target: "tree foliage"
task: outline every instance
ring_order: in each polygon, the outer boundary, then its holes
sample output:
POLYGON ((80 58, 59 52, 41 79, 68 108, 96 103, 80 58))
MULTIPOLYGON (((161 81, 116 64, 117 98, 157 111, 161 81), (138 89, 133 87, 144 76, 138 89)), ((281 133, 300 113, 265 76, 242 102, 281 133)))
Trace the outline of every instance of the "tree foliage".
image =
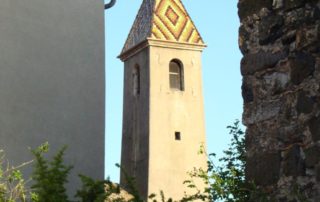
MULTIPOLYGON (((191 188, 196 188, 196 185, 194 184, 192 179, 199 178, 205 181, 206 187, 204 191, 199 191, 195 194, 191 196, 187 196, 182 200, 187 201, 191 201, 197 199, 205 201, 213 201, 220 200, 226 202, 245 202, 249 201, 250 195, 250 191, 249 186, 251 185, 246 182, 244 168, 245 170, 245 154, 246 156, 244 133, 240 127, 240 123, 237 119, 232 126, 228 126, 229 132, 231 136, 231 142, 228 147, 224 152, 223 150, 224 156, 218 160, 219 164, 215 165, 213 158, 216 158, 216 154, 213 153, 208 155, 208 170, 198 169, 194 169, 191 173, 190 171, 191 180, 184 181, 186 185, 191 188)), ((206 154, 204 149, 201 147, 200 153, 206 154)))
POLYGON ((22 168, 26 166, 32 162, 27 162, 15 167, 6 162, 5 159, 4 151, 0 150, 0 202, 14 202, 18 201, 25 202, 27 201, 28 193, 28 191, 26 187, 26 180, 24 180, 23 176, 20 170, 22 168))
MULTIPOLYGON (((224 156, 217 161, 220 162, 216 165, 213 160, 217 156, 214 154, 207 154, 203 146, 199 152, 208 156, 208 170, 196 169, 190 172, 190 179, 185 181, 185 185, 197 191, 192 195, 187 195, 178 201, 184 202, 197 200, 208 201, 241 202, 245 202, 250 201, 250 195, 252 195, 252 184, 246 182, 244 170, 245 166, 245 156, 246 154, 244 142, 244 133, 241 129, 239 121, 235 121, 234 125, 226 127, 230 130, 231 140, 228 148, 223 152, 224 156), (200 190, 194 182, 200 179, 206 184, 205 190, 200 190)), ((35 158, 34 171, 32 177, 34 183, 31 187, 32 191, 25 188, 25 182, 20 171, 16 167, 8 168, 4 171, 2 164, 2 158, 0 158, 0 202, 13 202, 20 201, 24 202, 28 201, 39 202, 69 202, 65 186, 67 182, 67 178, 73 166, 66 166, 63 161, 63 158, 66 148, 64 147, 55 155, 51 161, 44 157, 44 154, 48 152, 49 148, 48 142, 31 151, 35 158)), ((82 182, 82 186, 77 192, 76 197, 83 202, 102 202, 106 201, 123 202, 143 202, 136 188, 135 179, 128 175, 120 165, 116 165, 122 170, 127 181, 129 191, 133 197, 126 199, 121 196, 121 191, 120 187, 109 180, 94 180, 83 175, 79 175, 82 182)), ((174 200, 165 197, 165 193, 160 192, 159 197, 155 194, 149 195, 149 200, 155 202, 159 201, 164 202, 171 202, 174 200)))
POLYGON ((66 148, 65 146, 60 150, 57 153, 53 158, 52 161, 48 160, 44 157, 44 153, 48 153, 49 147, 47 142, 36 149, 31 151, 35 158, 34 171, 32 177, 34 183, 31 187, 34 193, 33 200, 41 202, 69 202, 66 192, 65 184, 68 182, 67 178, 69 173, 73 166, 68 166, 64 165, 63 158, 66 148))

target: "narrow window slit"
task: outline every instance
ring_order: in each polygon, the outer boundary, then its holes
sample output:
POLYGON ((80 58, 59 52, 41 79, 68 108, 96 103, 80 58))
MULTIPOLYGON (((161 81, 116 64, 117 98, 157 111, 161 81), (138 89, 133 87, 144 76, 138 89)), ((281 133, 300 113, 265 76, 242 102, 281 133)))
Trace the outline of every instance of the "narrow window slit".
POLYGON ((134 66, 132 77, 133 75, 132 81, 133 79, 133 86, 132 84, 133 90, 133 94, 134 96, 138 96, 140 93, 140 67, 139 65, 135 65, 135 68, 134 66))
POLYGON ((175 132, 175 140, 181 140, 181 133, 179 132, 175 132))

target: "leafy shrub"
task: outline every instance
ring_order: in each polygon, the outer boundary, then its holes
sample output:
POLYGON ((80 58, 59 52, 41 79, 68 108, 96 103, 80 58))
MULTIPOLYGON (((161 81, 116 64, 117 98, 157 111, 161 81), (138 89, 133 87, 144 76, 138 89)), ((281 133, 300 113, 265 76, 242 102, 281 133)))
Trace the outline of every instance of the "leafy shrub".
POLYGON ((34 171, 32 177, 34 183, 31 187, 34 192, 33 200, 37 202, 69 202, 68 197, 66 193, 66 189, 64 185, 68 182, 67 179, 69 173, 73 166, 68 166, 64 165, 63 160, 63 156, 67 147, 64 147, 53 157, 52 162, 44 158, 44 153, 48 153, 49 147, 48 142, 35 149, 31 151, 35 158, 34 171))
POLYGON ((0 202, 13 202, 17 201, 26 202, 30 194, 28 189, 27 191, 26 186, 25 188, 26 182, 23 178, 21 171, 19 169, 26 166, 32 162, 32 161, 24 163, 18 166, 14 167, 15 166, 10 166, 9 163, 5 163, 5 157, 4 153, 1 149, 0 152, 0 202))
POLYGON ((118 189, 112 189, 115 187, 111 184, 110 180, 94 180, 91 178, 83 175, 79 175, 80 178, 82 182, 82 187, 81 189, 77 191, 76 197, 80 198, 82 202, 103 202, 107 197, 113 193, 118 193, 118 189), (108 184, 110 189, 106 190, 105 188, 108 184))
MULTIPOLYGON (((218 160, 220 163, 217 167, 211 159, 217 156, 213 153, 208 155, 208 170, 196 169, 190 173, 191 179, 184 182, 189 187, 196 188, 196 185, 194 184, 192 179, 197 178, 203 179, 207 187, 203 191, 199 191, 195 194, 191 196, 187 196, 182 199, 182 201, 191 201, 197 199, 205 201, 212 201, 221 200, 227 202, 244 202, 249 201, 251 192, 250 189, 251 185, 246 182, 244 169, 245 167, 245 158, 246 152, 245 148, 244 133, 240 127, 240 123, 237 119, 233 125, 226 127, 230 130, 229 134, 232 136, 230 145, 224 152, 223 150, 224 156, 218 160)), ((205 153, 203 147, 200 151, 201 153, 205 153)))
MULTIPOLYGON (((196 169, 190 172, 190 179, 184 182, 189 188, 193 188, 197 191, 195 195, 186 196, 179 201, 184 202, 197 200, 208 201, 241 202, 252 201, 252 195, 256 201, 268 201, 258 190, 253 183, 247 183, 245 179, 245 172, 244 174, 246 152, 244 142, 244 132, 241 130, 239 121, 235 121, 234 125, 226 127, 230 130, 231 142, 229 146, 224 152, 224 156, 218 160, 220 165, 215 165, 212 159, 217 156, 214 154, 206 154, 204 148, 201 148, 200 153, 204 154, 208 156, 208 170, 196 169), (194 182, 200 178, 205 182, 206 186, 205 190, 199 190, 194 182)), ((66 148, 65 146, 54 156, 52 161, 47 160, 44 155, 50 149, 47 142, 36 149, 32 150, 35 160, 34 171, 32 177, 35 183, 31 186, 33 193, 25 188, 25 182, 19 170, 20 166, 11 168, 7 167, 5 172, 3 166, 3 156, 0 155, 0 195, 0 202, 14 202, 18 201, 25 202, 29 199, 34 202, 69 202, 64 185, 67 183, 67 178, 72 166, 68 166, 64 165, 63 158, 66 148)), ((83 184, 80 190, 77 191, 76 197, 83 202, 112 202, 144 202, 136 189, 135 179, 129 176, 120 165, 117 165, 121 170, 125 177, 128 186, 128 190, 132 196, 130 199, 124 199, 121 195, 121 191, 120 187, 109 180, 94 180, 83 175, 79 175, 83 184)), ((160 191, 160 202, 173 202, 171 198, 166 199, 164 193, 160 191)), ((150 194, 149 201, 157 202, 156 194, 150 194)), ((31 162, 20 165, 25 166, 31 162)))
POLYGON ((136 202, 143 202, 143 200, 142 200, 136 185, 135 178, 129 175, 126 171, 126 170, 122 169, 124 168, 122 167, 118 164, 115 165, 119 168, 120 168, 120 169, 124 176, 124 178, 126 182, 128 189, 128 190, 133 197, 133 199, 129 201, 136 202))

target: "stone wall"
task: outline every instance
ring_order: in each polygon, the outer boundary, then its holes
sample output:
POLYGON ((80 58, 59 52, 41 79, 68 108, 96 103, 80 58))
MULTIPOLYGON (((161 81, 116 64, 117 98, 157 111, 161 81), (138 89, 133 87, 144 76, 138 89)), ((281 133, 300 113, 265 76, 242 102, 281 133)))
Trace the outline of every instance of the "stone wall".
POLYGON ((241 24, 239 31, 239 46, 244 56, 241 62, 241 73, 243 77, 242 93, 244 102, 243 122, 247 126, 246 139, 246 147, 248 151, 246 171, 247 180, 252 180, 265 191, 272 201, 296 201, 304 199, 311 201, 320 201, 320 0, 240 0, 238 5, 241 24))

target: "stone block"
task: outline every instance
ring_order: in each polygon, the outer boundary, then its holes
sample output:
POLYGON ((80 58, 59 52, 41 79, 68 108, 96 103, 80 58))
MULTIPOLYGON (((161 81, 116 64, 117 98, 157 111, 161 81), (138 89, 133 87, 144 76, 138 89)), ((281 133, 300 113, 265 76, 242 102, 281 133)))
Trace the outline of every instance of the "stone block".
POLYGON ((309 129, 312 135, 313 141, 319 141, 320 139, 320 117, 315 117, 311 119, 308 125, 309 127, 309 129))
POLYGON ((320 166, 319 164, 316 168, 316 178, 319 183, 320 181, 320 166))
POLYGON ((254 148, 253 146, 257 144, 256 138, 257 139, 255 132, 256 132, 256 126, 255 128, 253 124, 252 126, 248 127, 246 132, 245 139, 245 147, 247 151, 250 149, 254 148))
POLYGON ((248 103, 253 101, 254 99, 253 91, 252 89, 252 85, 250 81, 251 80, 249 80, 245 78, 244 79, 242 85, 242 96, 245 103, 248 103))
POLYGON ((277 136, 276 138, 284 145, 289 145, 297 143, 302 143, 305 137, 303 134, 303 131, 299 126, 291 125, 286 126, 282 128, 277 128, 277 136))
POLYGON ((282 44, 284 45, 288 45, 296 41, 296 34, 297 36, 296 30, 292 30, 294 31, 290 31, 283 36, 282 39, 282 44))
POLYGON ((248 31, 246 30, 244 26, 240 26, 239 31, 239 47, 243 55, 244 54, 248 53, 248 48, 246 43, 249 39, 249 35, 250 36, 248 31))
POLYGON ((296 109, 297 107, 297 111, 300 115, 302 113, 307 114, 312 112, 315 102, 312 97, 307 96, 305 92, 303 91, 301 92, 299 92, 297 99, 297 104, 296 109))
POLYGON ((305 157, 306 167, 309 168, 314 168, 320 161, 320 147, 316 145, 310 147, 306 149, 305 150, 305 157))
POLYGON ((293 177, 301 176, 305 175, 305 166, 304 161, 301 156, 300 148, 301 147, 297 145, 293 145, 289 150, 284 152, 285 153, 284 157, 283 170, 284 175, 289 176, 295 176, 293 177))
POLYGON ((273 5, 274 9, 279 9, 283 7, 283 0, 273 0, 273 5))
POLYGON ((284 0, 284 7, 286 11, 287 11, 298 8, 304 6, 304 5, 306 2, 306 0, 284 0))
POLYGON ((280 52, 273 53, 269 52, 261 52, 253 54, 248 54, 243 57, 241 63, 241 74, 244 75, 251 75, 259 71, 270 68, 274 67, 279 61, 287 57, 288 53, 284 51, 280 51, 280 52))
POLYGON ((280 173, 280 164, 281 158, 280 153, 257 153, 252 156, 247 158, 247 163, 245 172, 246 176, 249 181, 254 181, 255 184, 264 186, 268 185, 272 185, 276 183, 279 179, 280 173))
POLYGON ((246 17, 259 12, 262 8, 266 8, 271 9, 272 7, 273 0, 258 0, 260 1, 254 0, 240 0, 238 4, 239 11, 238 14, 241 20, 242 20, 246 17))
MULTIPOLYGON (((311 30, 317 27, 315 25, 320 24, 316 21, 320 19, 320 8, 315 7, 311 8, 307 8, 309 9, 303 8, 295 9, 295 10, 288 12, 284 15, 286 28, 285 29, 285 30, 296 31, 301 32, 297 34, 297 46, 298 50, 301 46, 307 46, 304 43, 306 42, 308 46, 309 44, 307 43, 314 43, 310 40, 310 33, 304 33, 300 31, 305 31, 310 32, 307 30, 311 30)), ((316 41, 318 40, 317 36, 313 37, 311 36, 316 41)))
POLYGON ((317 44, 318 39, 320 35, 319 32, 319 28, 320 26, 318 26, 314 27, 302 28, 297 31, 296 42, 296 46, 298 50, 303 50, 309 47, 319 46, 319 44, 317 44))
POLYGON ((276 72, 274 72, 270 74, 267 74, 263 77, 264 81, 264 87, 266 88, 263 90, 269 93, 269 95, 274 95, 283 92, 286 88, 289 82, 289 75, 286 73, 276 72))
POLYGON ((261 102, 261 104, 257 106, 253 106, 253 105, 249 108, 245 109, 244 114, 244 123, 245 125, 249 125, 255 123, 273 118, 279 116, 281 108, 281 104, 283 104, 278 100, 270 102, 261 102))
POLYGON ((289 58, 290 67, 291 69, 290 74, 291 80, 293 84, 298 85, 305 79, 313 74, 315 69, 315 59, 309 54, 302 52, 298 52, 293 56, 289 58))
POLYGON ((264 45, 272 43, 277 39, 283 34, 282 27, 283 23, 284 25, 284 20, 282 16, 278 15, 268 15, 270 16, 263 17, 259 25, 259 43, 260 45, 264 45))
POLYGON ((306 20, 305 14, 305 10, 304 8, 300 8, 293 11, 287 12, 286 12, 284 16, 285 22, 286 30, 295 30, 300 28, 306 20))

